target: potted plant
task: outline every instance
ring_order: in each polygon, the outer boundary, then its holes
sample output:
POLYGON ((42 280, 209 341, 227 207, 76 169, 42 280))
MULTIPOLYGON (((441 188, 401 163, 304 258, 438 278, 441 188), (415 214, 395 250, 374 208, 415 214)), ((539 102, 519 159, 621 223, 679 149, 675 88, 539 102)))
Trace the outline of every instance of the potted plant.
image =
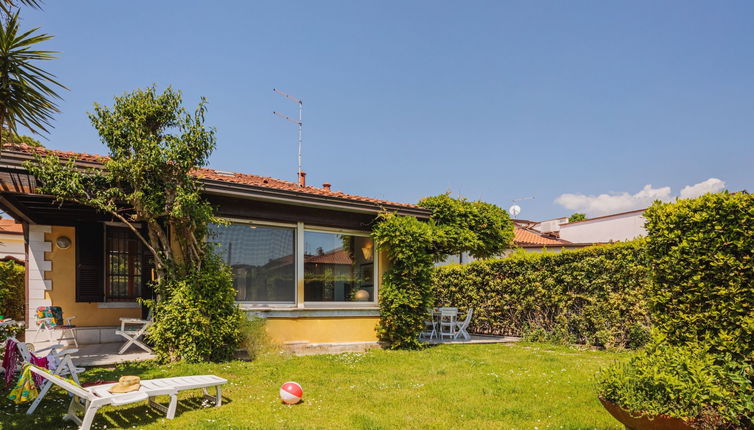
POLYGON ((657 430, 738 428, 750 424, 749 418, 754 414, 754 405, 751 366, 733 361, 729 356, 722 356, 706 353, 703 348, 692 346, 672 346, 665 344, 654 344, 634 354, 626 361, 616 363, 600 371, 597 376, 598 397, 610 414, 629 429, 638 430, 650 429, 657 430))

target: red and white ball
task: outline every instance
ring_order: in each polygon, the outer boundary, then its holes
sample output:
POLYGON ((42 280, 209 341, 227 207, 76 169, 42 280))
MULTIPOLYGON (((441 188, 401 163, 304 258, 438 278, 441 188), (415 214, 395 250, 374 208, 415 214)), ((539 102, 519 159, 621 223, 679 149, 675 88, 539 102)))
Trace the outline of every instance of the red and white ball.
POLYGON ((283 403, 291 405, 300 402, 303 396, 303 392, 302 388, 299 383, 294 382, 290 381, 283 384, 280 389, 279 393, 281 399, 283 403))

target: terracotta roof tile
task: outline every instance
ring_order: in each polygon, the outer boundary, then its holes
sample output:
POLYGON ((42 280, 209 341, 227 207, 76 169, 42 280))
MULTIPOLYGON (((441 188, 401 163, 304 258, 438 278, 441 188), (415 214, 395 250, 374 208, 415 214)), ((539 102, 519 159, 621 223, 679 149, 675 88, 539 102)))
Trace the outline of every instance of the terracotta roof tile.
POLYGON ((23 230, 21 224, 16 223, 16 221, 12 219, 6 219, 0 218, 0 233, 11 234, 23 234, 23 230))
POLYGON ((514 244, 524 247, 529 246, 563 246, 572 245, 570 242, 545 236, 541 233, 531 230, 522 228, 518 226, 515 226, 514 231, 514 244))
MULTIPOLYGON (((211 180, 273 189, 290 191, 305 194, 339 198, 348 200, 412 208, 419 208, 416 205, 389 201, 339 192, 317 187, 309 186, 301 187, 296 183, 279 179, 250 174, 222 171, 206 168, 198 168, 193 173, 196 177, 211 180)), ((80 161, 95 163, 102 163, 110 157, 100 155, 74 152, 68 152, 28 146, 23 144, 4 144, 3 149, 7 151, 15 151, 30 154, 52 154, 65 159, 75 158, 80 161)))

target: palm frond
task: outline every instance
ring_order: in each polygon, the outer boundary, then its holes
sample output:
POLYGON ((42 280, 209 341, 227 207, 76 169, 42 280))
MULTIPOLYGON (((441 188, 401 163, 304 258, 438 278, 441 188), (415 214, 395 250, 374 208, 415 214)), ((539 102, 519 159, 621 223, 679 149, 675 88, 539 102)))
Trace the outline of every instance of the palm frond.
POLYGON ((18 14, 16 11, 0 28, 0 123, 16 134, 16 124, 20 124, 34 133, 48 132, 54 114, 60 111, 55 101, 61 98, 57 90, 67 88, 56 80, 53 74, 41 68, 37 63, 54 59, 57 51, 34 49, 37 44, 50 40, 54 36, 39 33, 39 27, 24 32, 19 30, 18 14))

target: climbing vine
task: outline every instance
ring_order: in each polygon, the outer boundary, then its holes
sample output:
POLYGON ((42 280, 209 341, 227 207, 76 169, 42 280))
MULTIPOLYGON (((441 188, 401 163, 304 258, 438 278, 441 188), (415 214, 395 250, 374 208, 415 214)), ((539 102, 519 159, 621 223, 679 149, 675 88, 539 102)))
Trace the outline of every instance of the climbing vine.
POLYGON ((432 211, 428 221, 421 221, 416 218, 389 213, 382 213, 372 232, 375 243, 386 251, 390 267, 384 275, 379 297, 381 319, 377 329, 379 339, 394 349, 414 349, 422 347, 417 337, 422 329, 428 308, 435 304, 431 289, 432 270, 434 263, 442 260, 451 254, 467 252, 476 257, 483 258, 499 254, 511 245, 513 237, 513 225, 505 211, 494 205, 483 202, 451 197, 447 194, 422 199, 419 205, 432 211))

